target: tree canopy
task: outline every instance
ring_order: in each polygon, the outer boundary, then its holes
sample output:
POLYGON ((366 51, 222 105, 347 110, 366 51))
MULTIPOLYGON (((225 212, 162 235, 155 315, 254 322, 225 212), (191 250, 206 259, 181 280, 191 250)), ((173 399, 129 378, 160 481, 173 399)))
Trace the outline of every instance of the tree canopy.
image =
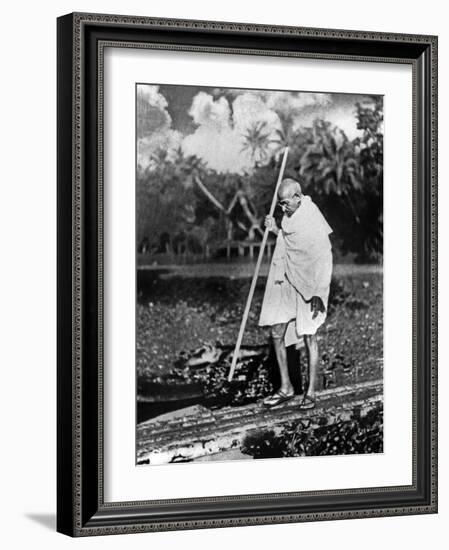
POLYGON ((302 184, 304 193, 309 194, 322 210, 334 231, 335 244, 343 254, 353 251, 359 261, 381 261, 383 248, 383 120, 382 97, 373 96, 369 102, 356 103, 356 115, 359 137, 350 140, 342 129, 328 121, 317 117, 308 127, 294 127, 292 118, 284 115, 275 138, 268 132, 263 122, 251 125, 243 136, 243 147, 254 160, 254 168, 244 173, 218 173, 195 155, 186 155, 180 147, 169 155, 163 146, 152 152, 145 168, 137 167, 137 207, 138 243, 145 241, 151 252, 175 251, 178 245, 186 252, 203 252, 207 246, 212 248, 232 235, 233 239, 260 239, 263 218, 268 211, 279 170, 283 148, 289 144, 289 155, 285 175, 298 179, 302 184))

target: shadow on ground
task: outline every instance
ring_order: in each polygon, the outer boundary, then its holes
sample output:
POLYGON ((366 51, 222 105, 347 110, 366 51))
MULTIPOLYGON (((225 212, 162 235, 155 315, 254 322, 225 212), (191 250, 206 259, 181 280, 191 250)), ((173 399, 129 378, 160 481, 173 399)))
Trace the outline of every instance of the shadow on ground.
POLYGON ((28 513, 24 516, 52 531, 56 531, 56 514, 32 513, 28 513))

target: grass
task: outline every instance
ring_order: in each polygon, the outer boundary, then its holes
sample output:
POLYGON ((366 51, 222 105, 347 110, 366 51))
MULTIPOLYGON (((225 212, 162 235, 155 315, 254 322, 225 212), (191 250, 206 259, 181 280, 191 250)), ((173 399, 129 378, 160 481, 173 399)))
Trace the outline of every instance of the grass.
MULTIPOLYGON (((177 277, 161 278, 153 272, 139 272, 138 284, 137 323, 137 374, 139 380, 163 381, 174 370, 181 353, 196 349, 206 342, 234 345, 236 340, 250 283, 248 278, 232 279, 217 276, 190 278, 177 277)), ((361 381, 381 376, 383 349, 383 304, 382 273, 357 269, 353 272, 347 266, 342 275, 334 278, 331 287, 328 318, 320 330, 320 357, 319 378, 323 386, 330 385, 346 378, 351 381, 361 381)), ((244 337, 244 344, 265 344, 268 340, 268 333, 257 325, 266 280, 261 278, 258 283, 244 337)))

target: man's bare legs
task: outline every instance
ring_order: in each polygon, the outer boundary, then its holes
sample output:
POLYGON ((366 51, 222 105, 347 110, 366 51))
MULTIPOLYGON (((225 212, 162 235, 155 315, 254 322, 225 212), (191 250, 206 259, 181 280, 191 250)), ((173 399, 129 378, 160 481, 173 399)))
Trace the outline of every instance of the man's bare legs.
POLYGON ((304 340, 307 354, 308 358, 308 386, 307 391, 304 393, 312 398, 314 398, 316 387, 316 379, 318 360, 318 346, 316 334, 312 335, 304 335, 304 340))
POLYGON ((287 358, 286 345, 285 347, 284 337, 287 325, 285 322, 281 324, 273 325, 271 329, 271 334, 273 341, 276 356, 279 367, 281 380, 281 385, 280 390, 284 393, 289 395, 293 393, 294 389, 289 376, 287 358))
MULTIPOLYGON (((286 323, 272 326, 271 331, 272 338, 281 378, 281 384, 279 391, 287 396, 292 396, 295 392, 289 376, 286 347, 284 341, 284 337, 287 325, 286 323)), ((315 402, 316 378, 318 362, 318 347, 316 335, 304 335, 304 339, 308 362, 308 386, 304 393, 303 401, 300 406, 304 408, 310 408, 315 406, 315 402)), ((284 397, 281 402, 279 394, 275 394, 264 401, 265 406, 273 406, 292 397, 284 397)))

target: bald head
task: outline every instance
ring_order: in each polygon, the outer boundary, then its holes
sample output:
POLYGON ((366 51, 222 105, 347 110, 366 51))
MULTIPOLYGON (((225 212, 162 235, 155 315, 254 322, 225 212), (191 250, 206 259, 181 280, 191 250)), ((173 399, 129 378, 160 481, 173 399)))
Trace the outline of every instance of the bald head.
POLYGON ((282 180, 282 181, 279 187, 278 193, 279 197, 285 197, 295 195, 301 196, 302 192, 300 184, 295 180, 291 178, 286 178, 282 180))
POLYGON ((278 194, 278 204, 282 209, 287 216, 291 216, 297 209, 301 205, 302 192, 300 184, 295 180, 291 178, 285 178, 281 183, 279 187, 278 194))

